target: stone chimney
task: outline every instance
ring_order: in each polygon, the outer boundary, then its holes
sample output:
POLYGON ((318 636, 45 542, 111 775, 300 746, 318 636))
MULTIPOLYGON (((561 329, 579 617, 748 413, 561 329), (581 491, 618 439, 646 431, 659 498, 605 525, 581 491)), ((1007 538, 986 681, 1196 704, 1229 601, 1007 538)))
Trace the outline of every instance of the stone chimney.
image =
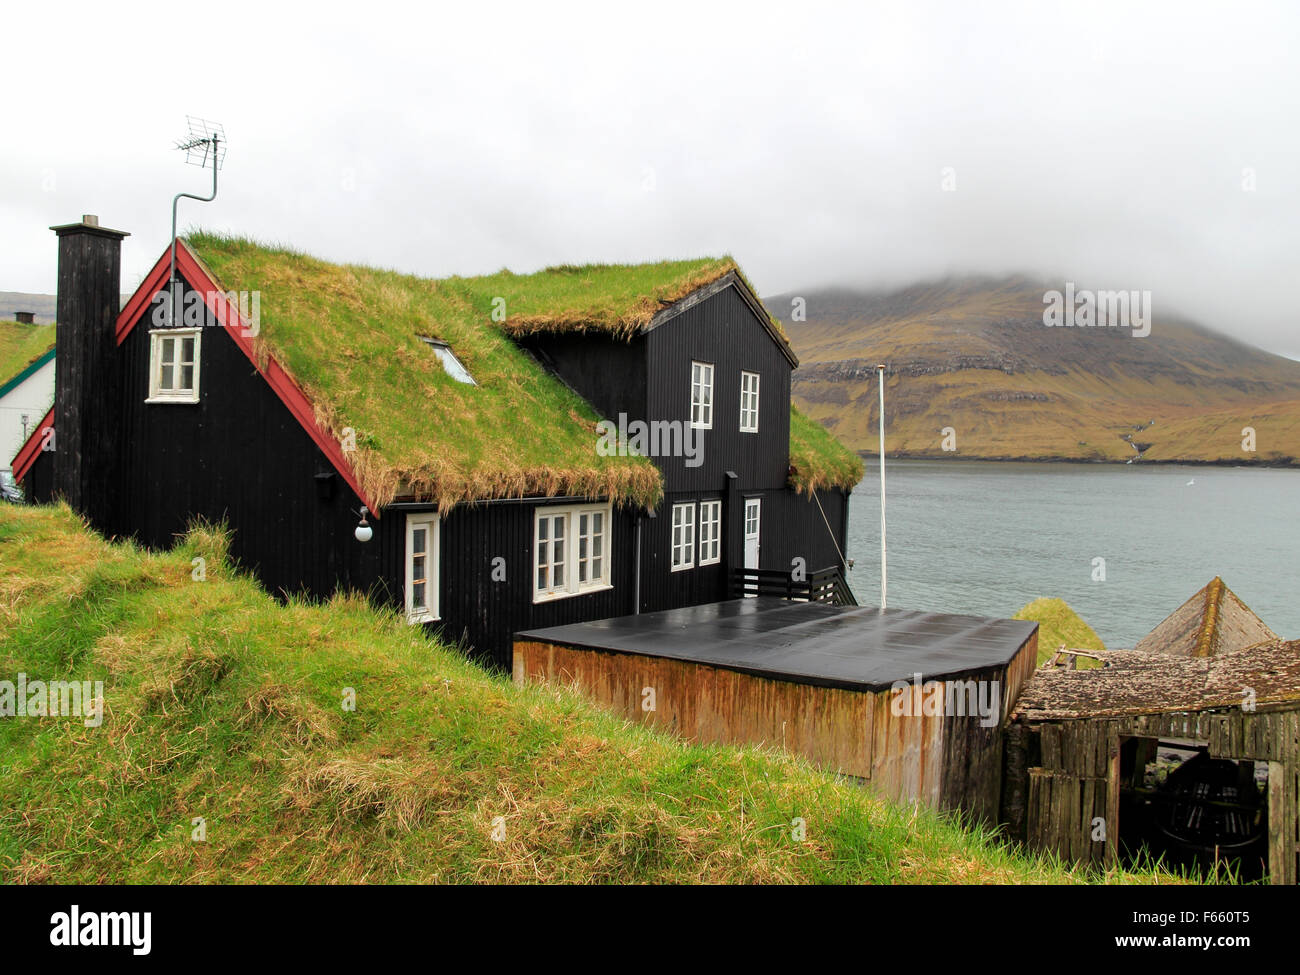
POLYGON ((115 514, 114 500, 117 495, 120 385, 114 328, 120 305, 121 241, 129 234, 101 227, 97 216, 85 215, 79 223, 52 227, 58 238, 58 249, 54 424, 55 436, 53 474, 54 490, 102 532, 115 514))

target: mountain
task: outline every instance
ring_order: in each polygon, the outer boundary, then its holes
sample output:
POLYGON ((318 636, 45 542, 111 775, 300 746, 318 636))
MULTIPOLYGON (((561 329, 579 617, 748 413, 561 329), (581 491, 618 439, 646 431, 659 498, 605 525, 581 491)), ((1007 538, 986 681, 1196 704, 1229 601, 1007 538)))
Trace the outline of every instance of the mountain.
POLYGON ((875 364, 886 362, 886 449, 896 456, 1111 461, 1183 461, 1292 464, 1300 460, 1300 362, 1271 354, 1140 301, 1150 333, 1141 325, 1050 327, 1044 324, 1045 293, 1066 290, 1064 283, 1008 276, 948 278, 884 292, 835 288, 773 296, 764 301, 784 325, 802 364, 794 374, 793 394, 798 406, 859 452, 875 453, 878 421, 875 364), (1254 429, 1255 451, 1243 450, 1246 426, 1254 429), (803 298, 806 321, 796 320, 794 311, 803 298))

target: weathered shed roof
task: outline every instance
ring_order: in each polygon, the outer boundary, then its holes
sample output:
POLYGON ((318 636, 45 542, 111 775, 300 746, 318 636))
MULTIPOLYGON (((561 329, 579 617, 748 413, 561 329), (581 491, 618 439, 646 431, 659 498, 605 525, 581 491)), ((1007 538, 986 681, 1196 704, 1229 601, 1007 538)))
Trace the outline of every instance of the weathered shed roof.
POLYGON ((1269 640, 1278 640, 1279 636, 1266 625, 1216 576, 1213 580, 1172 613, 1136 645, 1135 650, 1187 657, 1207 657, 1246 648, 1269 640))
POLYGON ((1136 650, 1088 651, 1105 665, 1099 669, 1073 670, 1057 667, 1040 668, 1025 686, 1015 708, 1014 717, 1032 721, 1073 719, 1202 710, 1242 706, 1248 690, 1253 692, 1255 706, 1292 702, 1300 706, 1300 641, 1273 640, 1250 647, 1206 657, 1172 657, 1165 653, 1136 650))

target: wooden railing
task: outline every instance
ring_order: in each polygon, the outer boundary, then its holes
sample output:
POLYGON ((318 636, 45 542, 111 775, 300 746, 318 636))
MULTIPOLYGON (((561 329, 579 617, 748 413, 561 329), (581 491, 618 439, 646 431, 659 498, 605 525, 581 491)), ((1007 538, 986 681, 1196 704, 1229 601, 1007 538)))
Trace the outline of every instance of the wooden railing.
POLYGON ((801 580, 796 580, 792 573, 779 570, 749 569, 737 569, 733 571, 733 596, 737 598, 747 596, 770 596, 799 601, 814 601, 837 605, 858 605, 840 567, 833 566, 809 573, 801 580))

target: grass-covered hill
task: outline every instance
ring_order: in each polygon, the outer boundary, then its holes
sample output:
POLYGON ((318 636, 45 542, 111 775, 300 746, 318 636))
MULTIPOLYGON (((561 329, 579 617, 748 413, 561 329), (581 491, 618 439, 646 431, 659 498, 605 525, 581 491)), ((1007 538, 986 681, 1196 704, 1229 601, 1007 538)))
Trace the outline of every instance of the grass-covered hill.
POLYGON ((19 717, 0 719, 0 882, 125 883, 152 882, 894 882, 1017 883, 1092 880, 1147 882, 1169 878, 1151 871, 1089 876, 1019 853, 925 810, 893 807, 784 755, 764 751, 690 746, 607 715, 567 689, 513 685, 357 598, 340 598, 326 605, 278 604, 224 563, 225 535, 201 528, 161 555, 107 542, 85 529, 67 508, 0 508, 0 678, 102 680, 105 717, 98 728, 71 717, 19 717), (351 689, 356 710, 342 706, 351 689))
MULTIPOLYGON (((1074 650, 1106 650, 1105 646, 1092 628, 1064 601, 1058 598, 1039 598, 1028 604, 1016 613, 1013 618, 1019 620, 1031 620, 1039 623, 1038 665, 1048 662, 1062 646, 1074 650)), ((1086 658, 1079 658, 1076 665, 1081 669, 1089 669, 1097 664, 1086 658)))
POLYGON ((891 291, 820 290, 800 293, 806 304, 806 322, 791 321, 794 294, 764 300, 783 323, 802 364, 794 375, 793 396, 800 409, 857 451, 876 452, 878 415, 875 364, 888 363, 886 418, 887 450, 905 457, 1112 461, 1205 461, 1246 464, 1300 462, 1300 365, 1167 313, 1154 295, 1150 334, 1141 338, 1121 327, 1047 327, 1043 322, 1045 292, 1064 283, 1011 278, 948 278, 891 291), (1242 450, 1244 426, 1256 430, 1255 452, 1242 450), (944 428, 956 431, 956 453, 944 451, 944 428))

